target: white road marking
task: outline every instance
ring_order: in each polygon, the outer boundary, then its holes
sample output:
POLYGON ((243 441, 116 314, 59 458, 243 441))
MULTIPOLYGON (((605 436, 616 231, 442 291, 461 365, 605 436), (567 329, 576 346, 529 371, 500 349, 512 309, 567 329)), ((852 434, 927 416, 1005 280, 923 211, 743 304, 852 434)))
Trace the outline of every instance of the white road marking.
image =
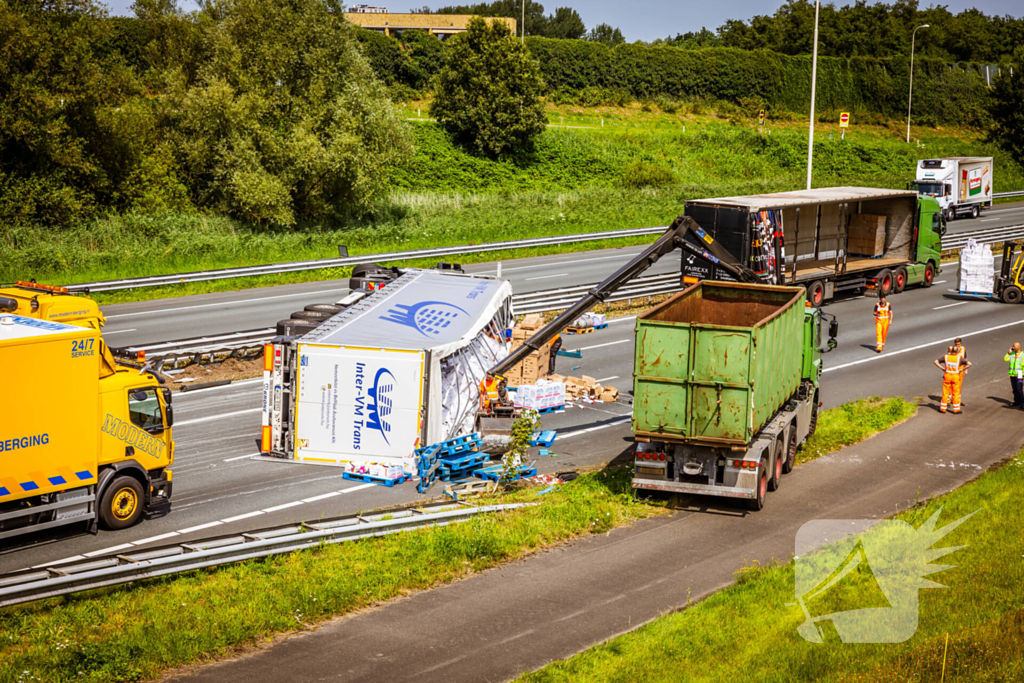
POLYGON ((526 278, 525 282, 526 281, 530 281, 547 279, 560 277, 564 277, 568 275, 567 273, 562 273, 560 274, 555 274, 551 275, 539 276, 531 278, 526 278))
POLYGON ((179 427, 194 424, 245 414, 253 413, 262 411, 262 408, 255 408, 239 411, 238 411, 189 420, 181 422, 175 422, 175 427, 179 427))
POLYGON ((143 315, 163 314, 177 311, 243 304, 287 298, 302 297, 308 297, 331 293, 349 291, 347 287, 341 289, 334 289, 257 298, 251 299, 236 300, 214 303, 163 309, 157 309, 123 314, 105 315, 107 319, 138 316, 143 315))
POLYGON ((999 218, 982 218, 978 220, 980 221, 978 222, 986 222, 998 220, 1002 220, 999 218))
POLYGON ((123 544, 83 554, 85 558, 90 558, 95 556, 114 552, 128 548, 132 547, 132 543, 123 544))
POLYGON ((600 344, 584 347, 577 349, 581 351, 588 350, 615 345, 623 343, 627 343, 633 341, 633 339, 626 339, 600 344))
POLYGON ((558 435, 558 440, 563 440, 574 436, 599 430, 606 428, 623 424, 630 422, 631 418, 629 417, 624 417, 624 418, 598 426, 565 433, 560 432, 558 435))
MULTIPOLYGON (((544 267, 551 267, 565 265, 573 265, 579 263, 610 260, 624 260, 636 255, 628 252, 613 256, 597 257, 585 259, 579 259, 571 261, 561 261, 549 263, 541 263, 529 265, 508 268, 502 267, 502 273, 544 267)), ((492 273, 492 271, 482 271, 486 273, 492 273)), ((637 252, 641 249, 637 247, 637 252)))
POLYGON ((239 515, 221 520, 225 524, 257 516, 264 514, 264 510, 258 510, 252 512, 239 515))
POLYGON ((336 491, 304 499, 302 499, 301 503, 308 503, 317 501, 332 497, 339 495, 343 493, 343 491, 336 491))
POLYGON ((948 282, 945 280, 940 280, 942 281, 937 281, 933 282, 933 285, 942 284, 948 282))
POLYGON ((376 486, 378 485, 370 483, 366 483, 357 486, 348 488, 349 489, 344 489, 339 492, 343 493, 350 493, 356 491, 376 486))
POLYGON ((606 381, 608 381, 619 378, 619 376, 611 376, 609 377, 603 378, 595 380, 597 382, 602 383, 606 381))
POLYGON ((255 457, 260 454, 247 454, 249 455, 237 456, 231 458, 225 459, 224 458, 223 462, 230 462, 245 459, 249 459, 255 457))
POLYGON ((964 302, 959 302, 945 305, 933 308, 932 310, 938 310, 947 308, 955 306, 963 305, 971 302, 967 301, 962 301, 964 302))
MULTIPOLYGON (((972 332, 965 333, 904 349, 830 367, 826 367, 823 371, 825 373, 869 362, 880 360, 906 353, 942 344, 947 344, 958 337, 963 338, 971 337, 1019 325, 1024 324, 1024 320, 1014 322, 988 328, 972 332)), ((565 438, 560 433, 559 438, 565 438)))
POLYGON ((180 532, 170 532, 164 534, 144 539, 130 543, 135 546, 146 544, 173 537, 178 536, 180 532))
POLYGON ((33 566, 32 569, 44 568, 78 560, 86 559, 84 555, 78 555, 59 560, 54 562, 47 563, 33 566))
POLYGON ((634 320, 638 316, 634 315, 625 317, 610 319, 606 321, 610 324, 618 322, 634 320))
POLYGON ((179 534, 186 534, 205 529, 220 525, 223 523, 220 521, 211 522, 184 529, 178 531, 179 534))
POLYGON ((292 501, 294 502, 287 503, 269 508, 263 510, 263 512, 268 513, 277 511, 295 506, 302 505, 305 501, 292 501))
POLYGON ((102 334, 105 336, 109 336, 115 334, 137 331, 135 327, 130 329, 118 330, 110 331, 104 330, 102 334))
POLYGON ((235 381, 230 384, 196 390, 193 391, 179 392, 174 395, 179 398, 185 398, 190 397, 207 392, 228 388, 258 383, 262 383, 264 379, 260 378, 236 381, 235 381))

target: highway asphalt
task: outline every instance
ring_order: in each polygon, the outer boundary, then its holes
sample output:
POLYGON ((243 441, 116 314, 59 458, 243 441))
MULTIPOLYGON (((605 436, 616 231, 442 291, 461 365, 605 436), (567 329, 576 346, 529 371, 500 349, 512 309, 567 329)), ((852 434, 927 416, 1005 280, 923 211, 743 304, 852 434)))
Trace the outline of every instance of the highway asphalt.
MULTIPOLYGON (((348 293, 346 279, 323 281, 106 306, 101 308, 109 320, 103 332, 112 346, 127 346, 272 326, 308 304, 337 301, 348 293)), ((511 281, 515 292, 524 293, 601 281, 643 248, 630 247, 519 259, 502 263, 502 276, 511 281)), ((998 205, 977 219, 949 222, 948 236, 973 230, 1024 224, 1024 202, 998 205)), ((679 257, 677 252, 664 258, 647 274, 678 272, 679 257)), ((488 262, 466 265, 465 270, 472 273, 497 273, 497 264, 488 262)))
MULTIPOLYGON (((121 552, 319 518, 421 500, 411 482, 393 489, 344 481, 339 470, 324 466, 251 460, 259 432, 260 380, 249 380, 222 387, 175 395, 176 455, 172 514, 122 531, 27 539, 37 543, 0 554, 0 572, 87 555, 121 552)), ((892 298, 894 319, 885 354, 874 353, 873 298, 855 297, 834 303, 824 310, 840 320, 839 348, 826 355, 821 398, 826 407, 870 395, 901 395, 911 398, 933 395, 940 383, 931 364, 954 336, 963 336, 972 361, 987 360, 989 369, 973 369, 967 379, 1001 373, 1001 358, 1012 341, 1024 339, 1024 309, 955 294, 955 265, 946 265, 931 289, 914 288, 892 298)), ((551 457, 537 458, 540 472, 553 472, 608 462, 630 449, 629 393, 632 383, 633 319, 615 319, 606 330, 564 339, 566 349, 581 348, 583 359, 559 358, 558 371, 564 374, 587 375, 622 389, 622 398, 613 404, 587 404, 544 417, 544 427, 560 431, 551 457)), ((592 271, 592 278, 606 272, 604 267, 592 271)))

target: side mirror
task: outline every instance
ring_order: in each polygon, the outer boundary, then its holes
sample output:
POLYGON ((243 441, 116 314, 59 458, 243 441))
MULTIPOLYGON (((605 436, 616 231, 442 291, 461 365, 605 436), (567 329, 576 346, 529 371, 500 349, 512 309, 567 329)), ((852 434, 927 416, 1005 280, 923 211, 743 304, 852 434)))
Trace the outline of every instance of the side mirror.
POLYGON ((834 338, 830 338, 827 343, 828 348, 830 351, 835 349, 838 345, 836 339, 834 338))
POLYGON ((171 428, 174 423, 174 418, 173 407, 168 403, 165 408, 165 416, 166 428, 171 428))
POLYGON ((145 390, 137 389, 132 391, 130 395, 133 400, 141 402, 147 400, 147 394, 145 390))
POLYGON ((837 319, 833 319, 829 324, 829 337, 834 340, 838 335, 839 327, 837 319))

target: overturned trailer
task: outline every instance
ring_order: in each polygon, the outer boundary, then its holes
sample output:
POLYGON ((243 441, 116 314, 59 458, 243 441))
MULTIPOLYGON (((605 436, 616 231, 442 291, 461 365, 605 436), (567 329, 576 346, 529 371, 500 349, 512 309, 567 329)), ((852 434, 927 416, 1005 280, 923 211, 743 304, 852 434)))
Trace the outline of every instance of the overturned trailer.
POLYGON ((408 474, 415 473, 414 449, 472 432, 479 406, 479 384, 489 367, 509 353, 502 334, 512 321, 512 285, 496 278, 409 268, 383 288, 371 293, 302 336, 276 338, 265 350, 261 455, 301 462, 343 466, 347 469, 392 477, 400 467, 408 474))

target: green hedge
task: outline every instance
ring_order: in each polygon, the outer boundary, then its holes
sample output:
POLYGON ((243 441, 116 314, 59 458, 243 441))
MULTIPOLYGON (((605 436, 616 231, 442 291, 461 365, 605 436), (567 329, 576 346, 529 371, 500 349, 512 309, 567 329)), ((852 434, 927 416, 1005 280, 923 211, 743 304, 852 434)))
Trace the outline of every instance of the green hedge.
MULTIPOLYGON (((613 47, 587 41, 528 38, 527 45, 539 63, 550 91, 573 91, 583 93, 593 89, 629 93, 638 100, 665 96, 681 99, 703 98, 738 102, 753 101, 792 111, 806 111, 811 77, 811 56, 789 56, 767 51, 748 51, 730 48, 682 49, 669 46, 624 45, 613 47)), ((905 58, 837 58, 818 57, 817 109, 839 109, 857 112, 879 112, 894 116, 905 114, 909 64, 905 58)), ((976 65, 953 65, 939 60, 917 59, 915 66, 915 116, 940 122, 978 123, 988 91, 976 65)))

